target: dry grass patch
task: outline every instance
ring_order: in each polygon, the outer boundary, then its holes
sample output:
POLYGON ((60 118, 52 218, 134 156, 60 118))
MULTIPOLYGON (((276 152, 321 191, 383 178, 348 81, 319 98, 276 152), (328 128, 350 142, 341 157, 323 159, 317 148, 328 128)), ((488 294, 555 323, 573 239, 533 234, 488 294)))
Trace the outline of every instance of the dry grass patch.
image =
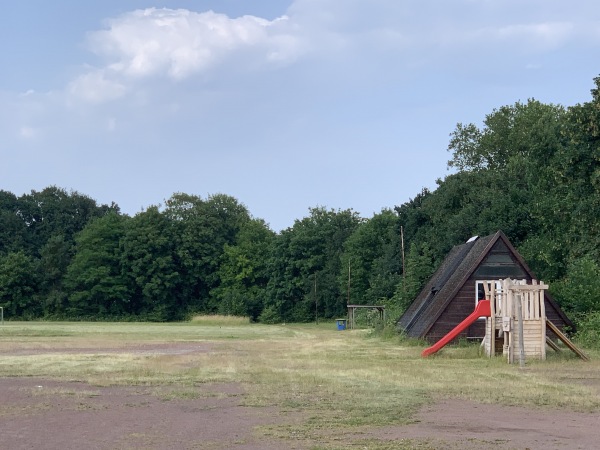
POLYGON ((250 324, 250 318, 248 317, 237 316, 221 315, 196 315, 191 318, 190 322, 196 324, 208 325, 212 326, 227 325, 245 325, 250 324))

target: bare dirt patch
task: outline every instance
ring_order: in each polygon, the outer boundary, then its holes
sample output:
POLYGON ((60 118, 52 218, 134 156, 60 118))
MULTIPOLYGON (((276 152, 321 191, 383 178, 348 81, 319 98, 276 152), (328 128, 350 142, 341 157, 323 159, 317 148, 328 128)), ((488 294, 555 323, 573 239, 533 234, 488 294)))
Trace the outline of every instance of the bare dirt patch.
POLYGON ((55 345, 48 348, 33 347, 35 348, 19 348, 7 350, 3 350, 2 354, 8 356, 22 356, 48 354, 100 354, 123 353, 147 355, 179 355, 195 353, 205 353, 211 351, 212 345, 205 343, 165 343, 135 344, 127 343, 127 345, 111 347, 98 347, 94 346, 86 347, 74 347, 66 344, 62 347, 55 345))
MULTIPOLYGON (((243 406, 244 391, 240 385, 229 383, 205 384, 189 387, 164 386, 158 387, 101 387, 75 382, 63 382, 31 378, 1 378, 0 427, 1 447, 13 449, 152 449, 156 450, 179 449, 237 449, 241 450, 310 448, 309 442, 269 439, 254 430, 259 426, 283 424, 293 418, 275 408, 255 408, 243 406)), ((361 434, 347 435, 344 440, 352 449, 361 442, 400 443, 406 448, 414 442, 415 448, 454 449, 596 449, 600 438, 600 415, 593 413, 564 412, 481 404, 460 400, 445 400, 426 407, 417 415, 415 424, 363 430, 361 434)))
POLYGON ((546 449, 562 449, 566 450, 600 448, 600 413, 581 413, 570 411, 545 410, 496 405, 482 404, 461 400, 445 400, 426 407, 416 417, 418 422, 411 425, 396 427, 386 427, 367 434, 377 439, 390 441, 403 440, 427 440, 434 449, 546 449))
POLYGON ((273 408, 251 408, 240 405, 242 393, 240 386, 233 384, 206 384, 182 389, 167 387, 97 387, 82 383, 60 382, 41 379, 5 378, 0 380, 1 403, 0 410, 0 434, 3 448, 18 449, 219 449, 281 449, 281 442, 270 443, 252 433, 255 427, 281 420, 273 408))

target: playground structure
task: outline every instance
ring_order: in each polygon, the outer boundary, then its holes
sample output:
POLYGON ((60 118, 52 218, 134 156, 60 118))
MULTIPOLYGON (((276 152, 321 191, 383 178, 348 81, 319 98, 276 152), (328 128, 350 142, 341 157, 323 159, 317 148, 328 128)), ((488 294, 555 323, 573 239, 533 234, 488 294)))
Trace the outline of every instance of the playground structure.
POLYGON ((589 360, 546 316, 544 292, 549 286, 533 279, 531 285, 525 280, 503 279, 505 280, 485 280, 480 282, 483 286, 485 299, 480 300, 471 314, 435 344, 422 352, 423 358, 438 351, 457 337, 480 318, 485 317, 485 334, 482 345, 486 354, 491 357, 501 352, 510 364, 518 360, 522 366, 526 358, 546 360, 546 344, 558 352, 560 348, 547 335, 547 329, 583 360, 589 360))
POLYGON ((352 305, 348 304, 347 309, 348 325, 349 329, 354 329, 356 326, 356 314, 357 310, 367 309, 376 312, 378 318, 383 324, 385 321, 385 305, 352 305))

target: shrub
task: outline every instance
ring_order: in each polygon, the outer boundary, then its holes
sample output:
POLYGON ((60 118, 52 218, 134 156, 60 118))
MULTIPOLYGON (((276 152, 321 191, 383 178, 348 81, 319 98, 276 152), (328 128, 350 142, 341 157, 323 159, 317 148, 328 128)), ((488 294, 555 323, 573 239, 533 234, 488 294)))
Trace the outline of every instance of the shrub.
POLYGON ((600 312, 597 311, 585 316, 578 324, 576 339, 578 343, 584 347, 591 348, 600 349, 600 312))

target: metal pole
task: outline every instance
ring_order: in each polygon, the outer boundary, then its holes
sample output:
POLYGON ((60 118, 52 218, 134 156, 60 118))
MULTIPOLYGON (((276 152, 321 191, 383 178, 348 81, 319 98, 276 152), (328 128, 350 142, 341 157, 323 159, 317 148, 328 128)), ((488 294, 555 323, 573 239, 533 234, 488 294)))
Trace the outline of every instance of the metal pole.
POLYGON ((0 324, 4 325, 3 324, 4 319, 3 316, 3 307, 0 307, 0 324))

